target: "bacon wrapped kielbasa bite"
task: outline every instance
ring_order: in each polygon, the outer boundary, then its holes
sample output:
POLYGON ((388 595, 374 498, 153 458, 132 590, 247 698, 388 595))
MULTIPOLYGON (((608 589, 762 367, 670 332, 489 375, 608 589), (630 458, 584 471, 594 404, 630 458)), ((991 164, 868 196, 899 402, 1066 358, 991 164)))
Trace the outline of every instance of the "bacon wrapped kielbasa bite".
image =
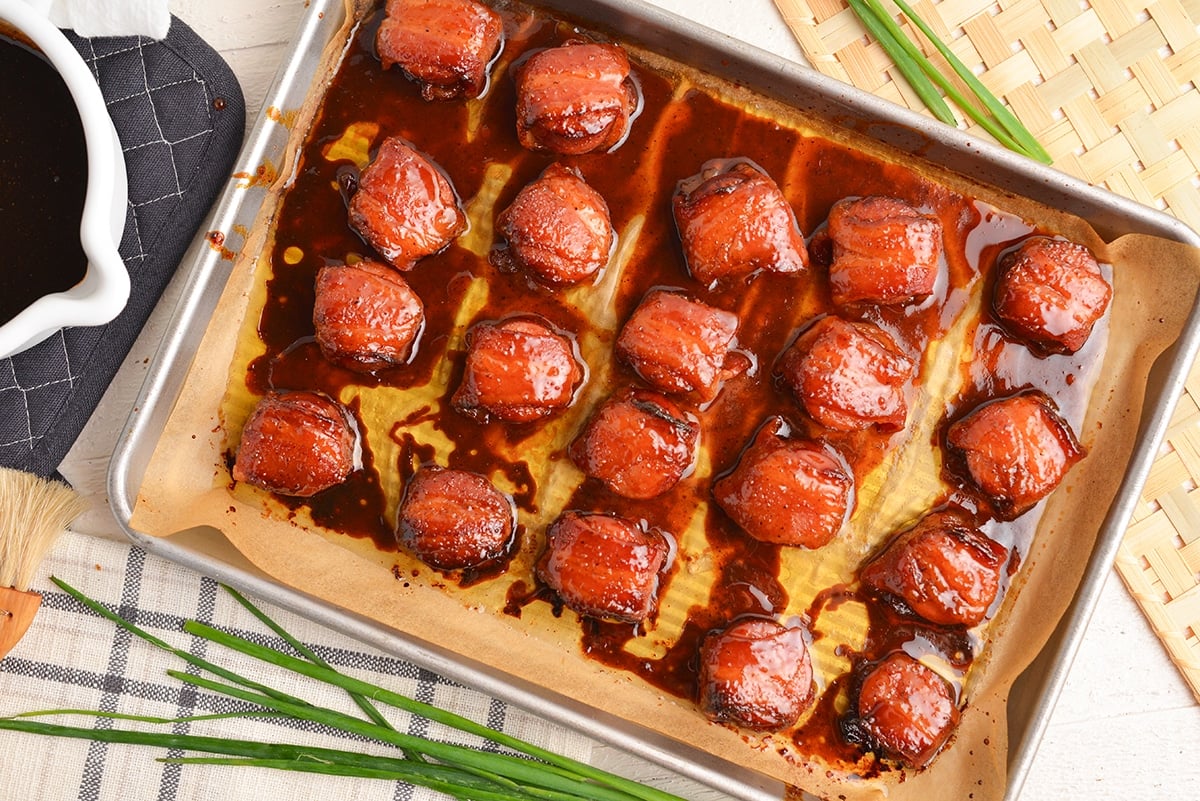
POLYGON ((1087 340, 1094 325, 1107 310, 1112 291, 1090 249, 1064 240, 1032 236, 1019 247, 1001 258, 993 302, 994 312, 1006 330, 1043 351, 1073 353, 1079 350, 1087 340))
POLYGON ((626 498, 643 499, 655 497, 673 488, 695 462, 700 432, 695 416, 686 413, 670 399, 658 393, 639 389, 627 389, 609 399, 597 409, 582 433, 571 445, 569 453, 574 462, 588 475, 601 481, 613 492, 626 498))
POLYGON ((410 270, 418 260, 442 250, 466 229, 467 220, 451 183, 436 164, 399 137, 389 137, 383 141, 374 159, 361 173, 357 188, 349 202, 349 223, 390 264, 400 270, 410 270))
POLYGON ((581 615, 632 623, 644 621, 656 608, 661 573, 667 565, 672 548, 665 536, 655 529, 647 529, 630 520, 609 514, 568 511, 559 516, 546 532, 547 546, 536 567, 538 577, 555 592, 565 605, 581 615))
POLYGON ((503 39, 503 21, 498 13, 474 0, 388 0, 376 38, 376 49, 385 70, 395 64, 420 85, 425 100, 447 100, 480 96, 488 84, 488 66, 498 53, 503 39))
POLYGON ((835 203, 828 216, 827 233, 832 243, 832 259, 829 274, 833 302, 838 305, 867 303, 885 305, 919 302, 933 293, 938 276, 942 241, 942 227, 937 218, 923 213, 904 201, 887 196, 870 196, 861 198, 847 198, 835 203))
POLYGON ((1051 407, 1045 395, 1031 392, 986 403, 949 427, 946 439, 947 447, 963 461, 969 480, 1003 518, 1011 519, 1025 512, 1057 487, 1071 467, 1086 455, 1070 428, 1051 407))
POLYGON ((709 286, 726 279, 747 277, 760 270, 784 273, 803 271, 808 265, 808 252, 793 211, 777 184, 761 168, 744 159, 706 161, 698 174, 680 182, 673 197, 673 211, 689 272, 699 283, 709 286))
POLYGON ((734 343, 738 325, 737 315, 691 299, 678 291, 654 290, 647 295, 622 328, 615 347, 616 355, 629 364, 640 377, 656 389, 669 394, 695 393, 703 401, 715 398, 721 382, 732 374, 726 367, 727 357, 734 343))
POLYGON ((464 414, 479 420, 494 419, 506 422, 523 423, 540 419, 570 405, 584 377, 584 369, 577 358, 572 341, 538 317, 514 317, 501 321, 476 324, 467 333, 467 359, 462 381, 452 398, 453 406, 464 414))
POLYGON ((337 402, 322 393, 307 391, 270 392, 259 401, 244 424, 232 471, 235 480, 288 496, 309 497, 344 481, 362 465, 358 430, 350 412, 337 402))
POLYGON ((725 629, 708 633, 702 643, 700 655, 700 708, 709 719, 754 730, 777 731, 792 726, 814 700, 813 670, 804 629, 786 627, 771 619, 747 618, 735 622, 725 629))
POLYGON ((817 423, 834 431, 856 431, 875 426, 883 430, 896 430, 904 427, 908 412, 905 390, 915 366, 884 330, 869 322, 851 322, 832 315, 819 319, 805 330, 785 353, 780 364, 782 378, 800 404, 817 423))
POLYGON ((890 543, 884 552, 871 561, 859 575, 862 583, 876 591, 897 599, 918 616, 934 624, 973 626, 983 621, 997 596, 1008 554, 1005 548, 982 533, 964 513, 947 510, 929 514, 890 543))
POLYGON ((317 272, 313 318, 316 341, 323 355, 332 362, 357 372, 369 373, 403 364, 411 357, 414 345, 424 326, 424 305, 397 270, 378 262, 364 261, 359 263, 323 267, 317 272))
POLYGON ((535 180, 521 189, 510 206, 498 216, 496 230, 508 245, 493 252, 493 260, 502 266, 506 263, 525 270, 544 283, 554 285, 574 284, 595 276, 608 262, 615 240, 609 209, 602 196, 586 183, 577 170, 556 163, 551 165, 535 180))
POLYGON ((843 460, 828 446, 816 442, 786 438, 781 420, 775 419, 762 426, 734 469, 713 483, 713 494, 719 506, 749 535, 764 542, 815 549, 827 544, 840 532, 852 508, 854 481, 843 460))
POLYGON ((624 140, 640 105, 639 91, 631 76, 630 64, 624 50, 615 44, 573 41, 560 46, 536 52, 515 67, 517 135, 521 145, 531 150, 573 155, 611 150, 624 140))
POLYGON ((516 520, 515 506, 510 498, 502 493, 485 477, 468 471, 431 466, 419 469, 407 485, 398 516, 396 531, 399 542, 424 562, 438 569, 453 570, 474 567, 503 556, 513 543, 516 520))

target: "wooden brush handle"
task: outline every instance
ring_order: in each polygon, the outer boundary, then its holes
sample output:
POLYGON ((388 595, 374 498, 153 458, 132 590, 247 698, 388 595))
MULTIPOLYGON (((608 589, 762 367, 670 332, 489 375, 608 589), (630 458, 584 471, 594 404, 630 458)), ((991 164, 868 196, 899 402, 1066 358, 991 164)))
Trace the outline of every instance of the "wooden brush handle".
POLYGON ((4 658, 23 636, 31 624, 43 598, 39 593, 31 591, 20 591, 10 587, 0 589, 0 659, 4 658))

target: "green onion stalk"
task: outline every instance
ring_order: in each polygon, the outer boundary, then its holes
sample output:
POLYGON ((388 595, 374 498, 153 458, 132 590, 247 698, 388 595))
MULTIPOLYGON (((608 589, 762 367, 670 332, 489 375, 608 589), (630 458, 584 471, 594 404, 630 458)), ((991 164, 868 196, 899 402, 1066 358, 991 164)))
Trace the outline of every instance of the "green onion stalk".
POLYGON ((359 717, 307 702, 173 646, 119 616, 55 576, 53 582, 84 606, 138 637, 216 678, 168 669, 168 675, 184 683, 247 703, 254 708, 232 713, 171 718, 141 716, 76 709, 44 710, 0 718, 0 730, 174 749, 185 755, 158 759, 170 764, 246 766, 334 776, 401 781, 435 790, 461 801, 684 801, 679 797, 560 755, 461 716, 338 672, 234 589, 225 588, 243 606, 301 656, 297 657, 195 621, 186 622, 183 629, 192 635, 266 663, 344 690, 364 714, 359 717), (46 723, 33 717, 80 715, 159 725, 255 716, 307 721, 396 748, 394 757, 340 749, 125 728, 95 728, 46 723), (389 706, 489 741, 511 753, 489 751, 398 732, 376 706, 389 706))
POLYGON ((1000 143, 1009 149, 1045 164, 1052 163, 1052 158, 1014 114, 993 94, 916 13, 905 0, 893 0, 903 15, 913 23, 945 59, 974 96, 976 103, 962 93, 904 32, 878 0, 847 0, 849 6, 859 20, 889 56, 917 95, 936 118, 950 125, 957 125, 957 120, 939 92, 938 87, 969 117, 982 127, 1000 143))

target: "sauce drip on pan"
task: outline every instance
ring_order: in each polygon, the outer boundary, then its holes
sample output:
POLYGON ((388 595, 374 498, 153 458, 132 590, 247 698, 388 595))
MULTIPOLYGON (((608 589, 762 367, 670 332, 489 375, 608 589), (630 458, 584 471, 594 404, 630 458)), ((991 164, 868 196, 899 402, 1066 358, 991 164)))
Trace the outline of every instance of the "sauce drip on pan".
MULTIPOLYGON (((840 314, 882 328, 918 367, 910 398, 939 367, 923 360, 931 345, 953 334, 975 353, 973 360, 940 371, 953 384, 919 447, 938 451, 950 424, 987 399, 1036 388, 1057 402, 1058 412, 1078 429, 1087 401, 1087 374, 1102 354, 1105 321, 1084 348, 1074 355, 1034 356, 981 313, 962 314, 991 292, 993 266, 1001 253, 1036 231, 1034 227, 947 189, 900 164, 885 162, 825 138, 804 134, 634 62, 644 107, 625 142, 613 152, 557 158, 524 150, 515 139, 515 91, 506 69, 524 53, 578 36, 576 29, 508 9, 505 51, 484 101, 428 103, 398 71, 383 72, 373 51, 377 18, 362 26, 333 81, 276 222, 272 277, 258 329, 266 353, 250 365, 245 379, 252 393, 304 387, 358 402, 368 393, 444 384, 444 394, 374 436, 400 453, 391 465, 366 452, 366 471, 313 499, 278 499, 294 509, 306 508, 316 522, 394 552, 393 503, 378 475, 394 471, 404 480, 436 454, 413 430, 426 425, 451 445, 440 459, 450 467, 503 477, 522 515, 550 512, 539 483, 571 463, 565 447, 587 416, 580 415, 541 464, 514 455, 538 436, 538 424, 481 424, 453 410, 449 399, 464 370, 463 327, 520 313, 540 316, 592 354, 583 403, 595 405, 617 390, 640 384, 636 372, 609 356, 618 329, 650 289, 673 288, 740 317, 735 351, 750 367, 724 383, 714 401, 694 406, 702 431, 703 466, 665 494, 645 501, 618 497, 597 480, 584 480, 553 508, 614 513, 676 534, 700 526, 701 540, 683 543, 662 583, 665 594, 683 570, 712 574, 711 593, 673 620, 670 638, 657 636, 658 614, 639 624, 581 620, 578 645, 585 656, 639 676, 651 685, 681 698, 697 698, 699 646, 706 633, 741 616, 791 616, 812 630, 813 645, 853 668, 819 684, 817 704, 788 735, 796 752, 859 768, 861 775, 887 768, 841 736, 847 696, 859 680, 852 672, 900 649, 915 658, 935 657, 956 688, 981 646, 974 631, 925 623, 860 588, 853 574, 827 586, 797 588, 787 548, 749 538, 711 499, 711 482, 730 472, 763 422, 781 416, 792 436, 832 444, 860 483, 916 435, 911 429, 838 432, 822 428, 803 413, 777 375, 777 360, 809 320, 834 311, 827 272, 831 253, 823 225, 832 205, 847 196, 892 195, 939 219, 944 234, 939 279, 929 299, 904 305, 855 307, 840 314), (426 326, 411 362, 371 376, 327 363, 313 340, 313 282, 326 263, 370 256, 370 249, 347 224, 346 205, 360 170, 384 136, 403 136, 446 171, 468 211, 484 197, 491 205, 462 239, 403 274, 426 307, 426 326), (761 273, 707 289, 689 276, 670 210, 675 187, 711 159, 747 158, 773 177, 794 209, 813 256, 809 271, 791 274, 761 273), (620 267, 619 280, 568 290, 543 287, 519 270, 498 270, 487 258, 493 221, 521 189, 555 161, 577 169, 609 205, 620 251, 627 236, 635 243, 620 267), (854 607, 862 609, 866 634, 849 643, 819 624, 854 607), (599 305, 587 298, 602 287, 611 292, 599 305)), ((548 603, 558 617, 574 616, 530 575, 504 572, 508 562, 456 578, 461 589, 479 582, 504 582, 505 599, 495 613, 520 618, 528 605, 548 603)), ((1010 550, 1005 586, 1031 547, 1036 517, 1002 523, 984 519, 984 532, 1010 550)), ((981 512, 958 476, 949 474, 946 494, 931 501, 981 512)), ((857 560, 870 558, 897 527, 888 527, 862 545, 857 560)), ((526 550, 539 551, 542 531, 520 531, 526 550)), ((425 568, 410 575, 446 584, 425 568)))
POLYGON ((82 125, 66 84, 42 54, 0 34, 0 160, 0 226, 5 238, 5 267, 0 273, 0 323, 7 322, 39 297, 69 289, 84 278, 87 261, 78 235, 87 184, 86 150, 82 125))

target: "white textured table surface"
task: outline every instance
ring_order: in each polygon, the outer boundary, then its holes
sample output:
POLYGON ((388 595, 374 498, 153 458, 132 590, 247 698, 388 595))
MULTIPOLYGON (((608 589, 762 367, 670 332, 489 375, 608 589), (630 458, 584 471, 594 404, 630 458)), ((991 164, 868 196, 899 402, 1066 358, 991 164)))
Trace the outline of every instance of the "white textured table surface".
MULTIPOLYGON (((1200 709, 1115 573, 1106 585, 1020 798, 1032 800, 1085 797, 1094 801, 1200 798, 1200 709)), ((262 103, 305 6, 304 0, 171 0, 172 11, 221 52, 239 78, 245 94, 249 127, 256 123, 262 103)), ((63 465, 63 473, 94 500, 93 508, 75 528, 98 536, 121 537, 120 528, 107 510, 105 496, 107 464, 119 431, 131 407, 177 292, 170 288, 94 416, 63 465)), ((801 55, 770 0, 654 0, 655 4, 789 58, 801 55)), ((664 786, 697 801, 719 801, 727 796, 663 775, 663 770, 601 745, 595 754, 598 761, 639 778, 657 777, 664 786)), ((212 799, 224 798, 219 787, 212 787, 212 799)), ((0 797, 12 797, 0 785, 0 797)))

